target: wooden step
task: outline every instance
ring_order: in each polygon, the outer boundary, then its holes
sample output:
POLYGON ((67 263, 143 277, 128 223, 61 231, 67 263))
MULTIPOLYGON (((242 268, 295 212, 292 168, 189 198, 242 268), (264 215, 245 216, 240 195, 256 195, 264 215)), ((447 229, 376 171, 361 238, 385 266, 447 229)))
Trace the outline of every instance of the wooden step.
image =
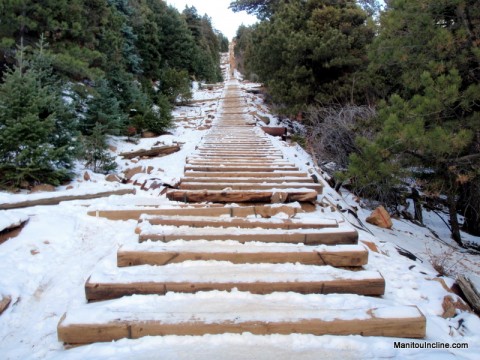
POLYGON ((247 332, 257 335, 280 334, 344 335, 385 336, 399 338, 424 338, 426 333, 426 319, 416 306, 393 305, 381 299, 350 295, 315 295, 277 294, 265 295, 243 294, 241 298, 234 293, 215 292, 199 294, 168 294, 164 296, 151 295, 130 297, 78 306, 64 315, 59 322, 57 329, 59 341, 73 345, 79 345, 97 342, 109 342, 125 338, 135 339, 147 336, 185 335, 198 336, 207 334, 242 333, 247 332))
POLYGON ((247 263, 251 264, 266 263, 276 264, 281 263, 298 263, 308 265, 316 265, 320 266, 327 265, 339 267, 359 267, 367 264, 368 258, 368 252, 362 245, 315 246, 293 245, 288 244, 280 245, 260 245, 251 243, 247 246, 236 242, 221 241, 197 241, 178 244, 167 244, 151 242, 122 246, 117 253, 117 266, 122 267, 144 265, 156 265, 160 266, 175 263, 198 260, 205 261, 227 261, 237 264, 247 263))
POLYGON ((187 177, 182 178, 181 182, 183 183, 187 182, 200 183, 226 183, 224 182, 233 183, 271 183, 275 184, 288 183, 313 183, 313 179, 309 177, 280 177, 276 178, 270 177, 271 178, 265 177, 227 177, 215 178, 187 176, 187 177))
POLYGON ((281 229, 242 229, 242 231, 234 231, 228 228, 195 229, 186 227, 176 228, 140 224, 140 230, 139 241, 141 242, 149 240, 167 242, 179 240, 234 240, 242 243, 249 242, 282 243, 287 243, 311 245, 321 245, 358 244, 358 233, 355 229, 343 227, 336 228, 314 229, 283 230, 281 229))
POLYGON ((220 183, 198 183, 187 181, 182 181, 179 186, 179 189, 194 190, 266 190, 273 189, 271 190, 280 189, 307 189, 314 190, 320 193, 322 192, 323 187, 321 184, 311 183, 232 183, 228 182, 220 183))
POLYGON ((224 191, 212 190, 169 190, 166 194, 169 200, 184 202, 209 202, 232 203, 243 203, 247 202, 268 203, 304 202, 313 202, 317 200, 318 192, 314 190, 304 189, 293 189, 295 190, 286 189, 281 191, 255 190, 228 190, 224 191))
POLYGON ((293 229, 307 229, 338 228, 338 221, 331 219, 295 219, 265 218, 223 217, 203 216, 168 216, 162 215, 158 216, 152 215, 146 215, 141 217, 141 222, 147 222, 153 225, 180 226, 185 226, 201 228, 202 227, 224 227, 247 228, 282 229, 288 230, 293 229))
POLYGON ((184 174, 185 177, 199 177, 222 178, 232 177, 235 178, 250 177, 261 178, 265 178, 292 177, 310 177, 307 173, 298 171, 285 171, 263 172, 250 172, 246 171, 238 172, 225 172, 221 171, 215 172, 193 171, 186 171, 184 174))
POLYGON ((101 301, 136 294, 153 294, 164 295, 168 292, 193 293, 204 291, 230 291, 235 289, 256 294, 267 294, 275 292, 295 292, 303 294, 326 294, 335 293, 379 296, 384 294, 385 286, 385 281, 381 274, 375 271, 353 271, 324 266, 317 266, 293 264, 234 264, 227 262, 211 262, 198 261, 187 264, 176 263, 165 266, 144 266, 113 268, 109 266, 103 270, 102 266, 97 267, 85 284, 85 293, 88 301, 101 301))
POLYGON ((193 207, 197 204, 188 204, 189 207, 157 208, 138 208, 128 209, 106 210, 101 210, 89 211, 88 215, 96 217, 101 217, 113 220, 138 220, 142 214, 152 215, 187 216, 216 216, 245 217, 249 216, 262 217, 271 217, 281 213, 288 213, 293 216, 304 211, 299 206, 284 204, 281 206, 261 205, 253 206, 225 206, 219 207, 217 206, 211 207, 204 205, 201 207, 193 207))
POLYGON ((205 171, 220 172, 218 171, 227 172, 262 172, 285 171, 293 171, 300 170, 296 166, 283 165, 258 166, 252 165, 248 166, 227 165, 223 166, 210 165, 192 165, 186 164, 185 171, 205 171))

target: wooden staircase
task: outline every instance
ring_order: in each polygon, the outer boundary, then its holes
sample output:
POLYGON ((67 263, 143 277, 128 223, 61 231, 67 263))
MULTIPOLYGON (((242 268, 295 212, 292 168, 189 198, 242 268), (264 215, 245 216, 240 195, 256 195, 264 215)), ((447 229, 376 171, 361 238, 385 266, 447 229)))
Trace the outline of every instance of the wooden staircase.
POLYGON ((323 188, 285 158, 266 136, 242 118, 243 108, 236 83, 227 87, 221 118, 187 162, 185 174, 178 189, 169 191, 166 195, 170 200, 193 204, 187 207, 180 204, 165 209, 141 209, 92 212, 92 216, 100 216, 115 220, 138 219, 138 243, 124 245, 118 250, 116 267, 107 261, 98 264, 85 284, 86 298, 90 303, 68 311, 58 323, 58 338, 64 343, 74 345, 158 335, 194 335, 250 332, 254 334, 314 334, 385 336, 419 338, 425 337, 425 318, 416 307, 396 305, 382 299, 385 289, 385 280, 377 270, 363 270, 368 261, 368 251, 358 243, 358 233, 353 227, 332 219, 314 218, 294 202, 314 202, 323 188))

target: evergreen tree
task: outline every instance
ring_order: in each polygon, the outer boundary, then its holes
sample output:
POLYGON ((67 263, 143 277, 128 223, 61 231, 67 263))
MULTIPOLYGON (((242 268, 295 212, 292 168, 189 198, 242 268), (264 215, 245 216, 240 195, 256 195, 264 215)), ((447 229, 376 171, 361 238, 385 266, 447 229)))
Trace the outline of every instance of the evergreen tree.
POLYGON ((40 58, 43 54, 37 54, 37 70, 23 61, 23 50, 21 50, 18 64, 4 74, 3 81, 0 88, 0 187, 23 187, 38 183, 47 183, 57 185, 71 176, 72 165, 75 154, 75 133, 72 128, 73 121, 71 113, 62 99, 61 89, 46 82, 46 75, 51 71, 46 58, 40 58))
POLYGON ((380 75, 381 84, 377 95, 388 99, 380 105, 378 121, 381 129, 374 143, 363 142, 363 153, 352 158, 350 173, 360 183, 373 185, 378 184, 376 178, 369 178, 368 174, 379 173, 382 167, 398 178, 391 167, 410 169, 410 174, 420 181, 424 181, 425 187, 434 193, 446 194, 449 210, 453 239, 462 244, 457 212, 463 205, 465 214, 469 216, 467 224, 480 223, 480 205, 475 205, 470 199, 479 199, 478 188, 472 185, 480 181, 480 156, 478 134, 480 130, 480 53, 476 45, 480 39, 479 2, 466 0, 426 1, 421 2, 401 0, 388 1, 388 8, 381 18, 381 32, 372 47, 370 70, 380 75))
MULTIPOLYGON (((361 72, 367 66, 366 50, 373 37, 374 31, 373 25, 367 22, 367 15, 354 1, 344 0, 340 1, 314 0, 296 1, 281 1, 268 21, 263 21, 249 34, 245 32, 251 38, 246 40, 249 48, 244 51, 245 66, 252 73, 258 76, 260 81, 265 83, 274 103, 278 105, 280 111, 291 114, 305 109, 307 105, 317 102, 322 104, 364 101, 365 76, 361 72)), ((240 37, 239 44, 244 41, 240 37)))

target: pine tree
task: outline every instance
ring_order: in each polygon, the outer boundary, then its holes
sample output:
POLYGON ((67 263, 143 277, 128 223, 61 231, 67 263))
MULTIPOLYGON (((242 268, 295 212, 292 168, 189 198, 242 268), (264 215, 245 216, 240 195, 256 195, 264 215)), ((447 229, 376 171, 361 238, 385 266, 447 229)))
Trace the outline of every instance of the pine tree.
POLYGON ((480 39, 480 24, 478 20, 480 5, 477 1, 464 0, 424 1, 391 0, 381 18, 381 32, 371 48, 371 61, 370 70, 380 76, 378 95, 387 99, 379 105, 379 125, 381 129, 374 143, 364 142, 363 153, 352 158, 350 173, 358 182, 373 185, 379 183, 373 178, 369 178, 366 174, 379 172, 381 167, 387 168, 392 165, 408 170, 411 176, 424 183, 424 188, 434 193, 446 195, 453 239, 462 245, 460 230, 457 214, 463 205, 465 215, 469 216, 467 224, 478 223, 480 219, 480 205, 474 205, 470 199, 479 199, 478 187, 472 185, 480 181, 480 143, 477 135, 480 131, 480 53, 476 45, 480 39), (376 155, 368 149, 376 148, 376 155), (372 156, 379 158, 374 162, 372 156))
POLYGON ((37 69, 31 66, 23 60, 23 49, 20 49, 20 56, 18 64, 4 74, 3 81, 0 88, 0 187, 10 187, 27 186, 37 183, 48 183, 56 185, 70 177, 73 160, 75 153, 75 133, 72 128, 74 124, 71 113, 62 99, 61 89, 53 84, 48 84, 46 74, 51 72, 48 62, 41 54, 37 54, 37 69))

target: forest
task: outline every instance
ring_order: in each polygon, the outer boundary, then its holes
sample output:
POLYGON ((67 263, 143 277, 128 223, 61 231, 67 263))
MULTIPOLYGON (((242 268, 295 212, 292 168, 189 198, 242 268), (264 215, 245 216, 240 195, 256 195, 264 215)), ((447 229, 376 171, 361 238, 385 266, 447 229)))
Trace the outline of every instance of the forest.
POLYGON ((250 27, 241 26, 237 31, 235 56, 240 70, 247 78, 264 84, 267 99, 278 113, 286 117, 299 119, 306 125, 305 142, 323 167, 334 173, 333 182, 337 189, 344 185, 360 196, 388 205, 396 214, 408 199, 416 208, 414 221, 422 224, 421 207, 434 210, 441 206, 448 210, 452 238, 463 247, 460 230, 480 236, 480 2, 473 0, 357 0, 236 0, 229 6, 235 11, 246 11, 257 16, 260 22, 250 27))
POLYGON ((9 0, 0 2, 0 172, 0 189, 26 188, 39 183, 59 184, 71 178, 75 162, 79 160, 96 172, 106 173, 116 166, 108 152, 107 137, 111 135, 137 136, 145 130, 161 135, 171 124, 171 109, 174 104, 187 101, 191 96, 191 81, 221 82, 220 52, 228 51, 228 39, 213 28, 209 16, 200 15, 194 7, 186 7, 181 13, 161 0, 9 0))

